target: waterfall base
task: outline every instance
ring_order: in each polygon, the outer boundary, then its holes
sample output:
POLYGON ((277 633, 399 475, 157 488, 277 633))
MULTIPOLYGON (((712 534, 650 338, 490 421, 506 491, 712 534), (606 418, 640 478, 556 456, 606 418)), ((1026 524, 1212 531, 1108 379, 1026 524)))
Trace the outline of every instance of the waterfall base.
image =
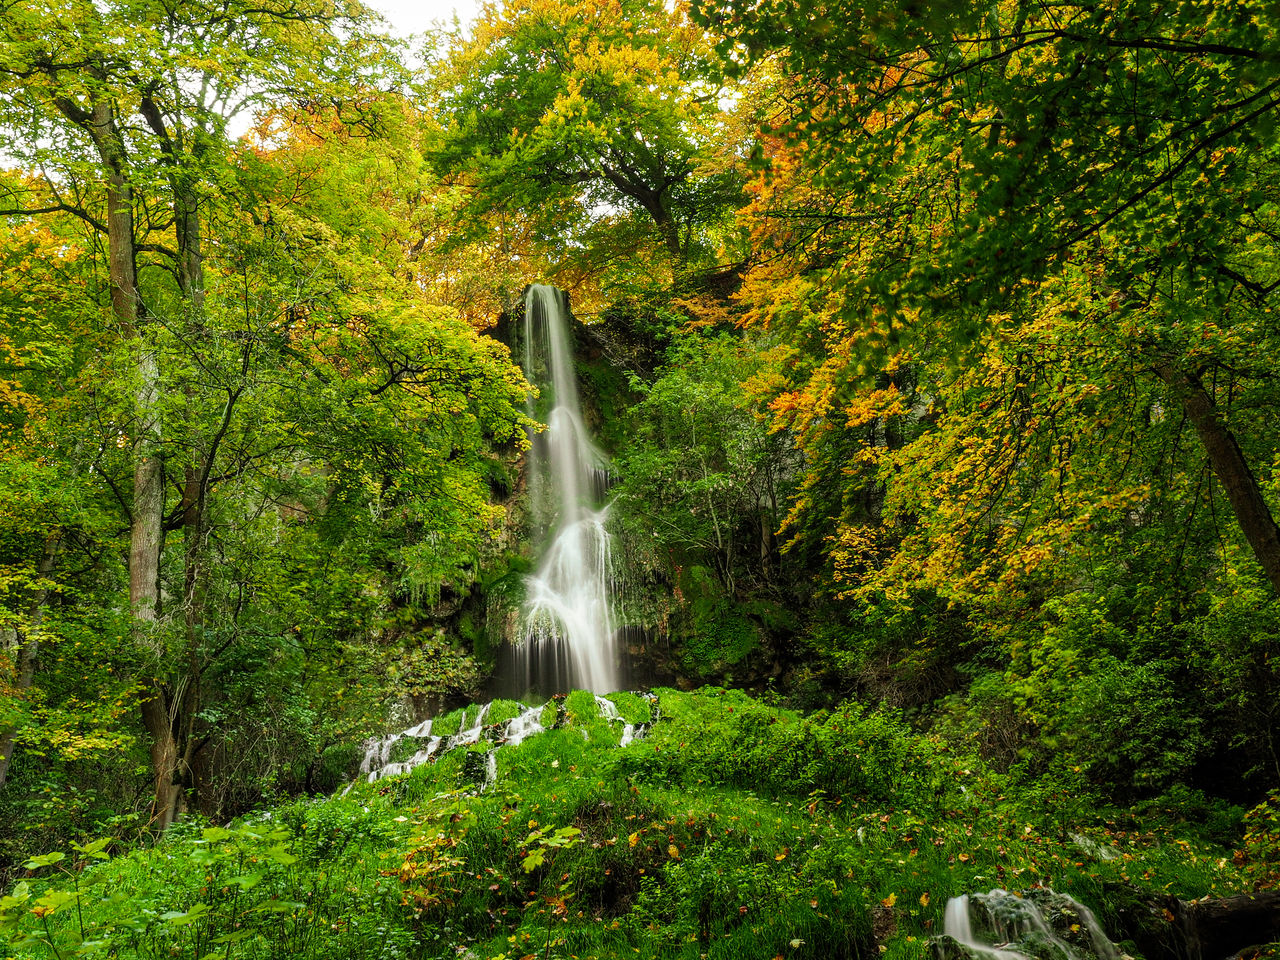
MULTIPOLYGON (((563 726, 567 720, 563 694, 547 702, 527 707, 510 719, 488 723, 492 702, 466 708, 459 721, 457 733, 446 735, 433 734, 434 720, 428 719, 403 731, 366 741, 358 776, 370 782, 406 774, 424 764, 433 763, 451 751, 486 744, 487 750, 469 750, 464 759, 463 776, 482 792, 493 785, 497 776, 496 752, 501 748, 517 746, 535 735, 563 726), (398 755, 405 758, 392 763, 391 758, 398 755)), ((649 703, 649 720, 634 724, 626 721, 612 702, 601 696, 593 697, 599 714, 618 735, 618 747, 624 747, 643 736, 661 715, 656 695, 643 693, 649 703)))

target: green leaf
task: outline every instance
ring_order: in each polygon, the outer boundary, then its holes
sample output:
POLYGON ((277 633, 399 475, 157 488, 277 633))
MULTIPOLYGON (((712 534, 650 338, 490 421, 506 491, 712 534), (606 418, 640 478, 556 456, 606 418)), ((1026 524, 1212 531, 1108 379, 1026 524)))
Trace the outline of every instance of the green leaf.
POLYGON ((49 890, 35 901, 34 909, 43 908, 45 913, 50 915, 59 912, 62 908, 75 901, 78 895, 74 891, 58 890, 49 890))
POLYGON ((94 859, 105 860, 110 858, 108 854, 104 852, 106 848, 111 842, 111 838, 100 838, 83 846, 73 842, 71 846, 74 850, 94 859))
POLYGON ((213 942, 221 944, 234 943, 248 938, 254 935, 255 931, 247 929, 243 929, 214 938, 213 942))
POLYGON ((265 856, 273 862, 283 865, 291 865, 297 861, 297 857, 288 852, 284 844, 278 844, 269 848, 265 852, 265 856))
POLYGON ((24 863, 25 868, 31 870, 37 869, 57 863, 65 859, 66 853, 59 851, 49 853, 31 858, 24 863))
POLYGON ((188 925, 201 919, 211 912, 211 908, 206 903, 195 903, 186 912, 168 911, 160 915, 160 919, 175 926, 188 925))
POLYGON ((229 880, 228 884, 237 886, 241 890, 249 890, 257 886, 266 875, 261 872, 256 872, 235 877, 229 880))

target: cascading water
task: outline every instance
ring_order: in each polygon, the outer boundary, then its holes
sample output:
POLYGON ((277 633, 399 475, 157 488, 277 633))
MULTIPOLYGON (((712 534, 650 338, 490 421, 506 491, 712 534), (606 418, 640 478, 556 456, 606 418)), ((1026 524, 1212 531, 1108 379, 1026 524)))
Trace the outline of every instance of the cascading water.
POLYGON ((1119 953, 1088 908, 1070 896, 1044 888, 1036 888, 1019 894, 998 889, 985 894, 962 895, 948 901, 944 916, 944 937, 933 940, 934 956, 940 960, 956 960, 959 956, 983 960, 1033 960, 1044 957, 1054 957, 1063 960, 1118 960, 1119 953))
MULTIPOLYGON (((493 785, 497 776, 496 750, 516 746, 548 729, 542 722, 548 704, 525 707, 520 713, 504 721, 488 722, 492 702, 478 706, 466 708, 459 720, 457 733, 450 735, 432 734, 433 720, 428 720, 400 732, 366 741, 358 775, 369 782, 407 774, 417 767, 434 762, 455 749, 472 747, 486 741, 489 745, 485 751, 469 751, 464 761, 463 773, 483 792, 493 785), (390 762, 393 752, 407 759, 390 762)), ((611 701, 598 696, 594 699, 600 715, 612 728, 621 723, 618 746, 623 747, 644 736, 661 715, 657 698, 654 694, 642 694, 649 702, 649 721, 636 724, 628 723, 611 701)), ((567 721, 563 698, 556 698, 551 708, 555 718, 552 728, 558 728, 567 721)), ((589 739, 588 731, 583 727, 582 734, 589 739)))
POLYGON ((620 688, 619 652, 611 608, 613 580, 610 536, 605 525, 609 507, 601 505, 608 478, 607 459, 592 442, 584 424, 572 359, 567 295, 552 286, 534 285, 528 291, 525 307, 525 375, 552 399, 545 432, 534 436, 528 467, 529 500, 536 530, 553 538, 537 574, 528 578, 522 639, 513 657, 507 687, 516 692, 540 691, 546 693, 581 688, 600 694, 620 688))

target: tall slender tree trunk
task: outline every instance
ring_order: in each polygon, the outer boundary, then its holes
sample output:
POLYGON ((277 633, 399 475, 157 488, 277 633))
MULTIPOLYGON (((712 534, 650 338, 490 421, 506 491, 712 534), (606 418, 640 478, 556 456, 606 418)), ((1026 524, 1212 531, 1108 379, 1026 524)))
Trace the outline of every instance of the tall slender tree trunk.
POLYGON ((1210 463, 1222 486, 1240 527, 1263 571, 1276 593, 1280 595, 1280 530, 1236 438, 1221 417, 1213 398, 1196 375, 1173 362, 1163 362, 1156 365, 1156 373, 1177 397, 1208 455, 1210 463))
MULTIPOLYGON (((60 541, 60 536, 51 536, 46 540, 41 558, 37 567, 37 582, 28 612, 26 625, 17 632, 18 654, 16 686, 19 691, 27 691, 33 685, 39 647, 40 631, 49 594, 48 580, 53 570, 60 541)), ((4 786, 14 751, 16 730, 11 727, 0 731, 0 787, 4 786)))
MULTIPOLYGON (((160 376, 158 359, 140 330, 141 302, 137 283, 132 191, 127 176, 127 154, 113 103, 99 100, 87 111, 67 99, 57 100, 58 109, 88 132, 107 171, 107 222, 110 293, 113 311, 126 336, 134 341, 136 385, 135 394, 134 482, 129 551, 130 600, 135 640, 139 648, 160 660, 165 654, 155 634, 160 605, 159 576, 164 499, 159 412, 160 376)), ((170 710, 164 686, 153 668, 144 674, 141 710, 143 725, 152 738, 151 756, 155 785, 153 819, 163 830, 172 820, 181 790, 176 784, 177 746, 169 719, 170 710)))
MULTIPOLYGON (((144 720, 152 737, 152 758, 157 781, 152 820, 161 831, 166 828, 180 812, 185 799, 183 785, 195 790, 198 786, 194 779, 195 717, 201 705, 202 652, 200 641, 204 615, 205 569, 202 560, 209 471, 207 460, 214 455, 214 448, 184 466, 181 517, 184 544, 183 593, 182 600, 184 649, 180 657, 182 678, 173 686, 156 683, 153 697, 144 706, 144 720)), ((202 130, 186 128, 180 117, 167 116, 150 96, 141 97, 139 110, 157 138, 168 165, 167 176, 173 199, 178 282, 187 309, 186 326, 198 343, 203 329, 204 284, 200 199, 187 170, 188 155, 198 159, 203 153, 202 130)), ((194 408, 192 391, 188 389, 183 415, 189 436, 196 437, 198 413, 194 408)))

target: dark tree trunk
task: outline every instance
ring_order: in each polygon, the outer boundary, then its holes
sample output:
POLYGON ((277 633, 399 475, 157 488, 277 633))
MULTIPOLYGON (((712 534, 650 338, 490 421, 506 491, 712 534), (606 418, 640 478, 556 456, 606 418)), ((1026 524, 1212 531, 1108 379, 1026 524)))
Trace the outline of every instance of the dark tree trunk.
POLYGON ((1280 531, 1258 484, 1234 435, 1222 419, 1213 399, 1196 375, 1173 363, 1161 363, 1156 366, 1156 372, 1178 399, 1188 419, 1194 427, 1243 533, 1263 571, 1276 593, 1280 595, 1280 531))

